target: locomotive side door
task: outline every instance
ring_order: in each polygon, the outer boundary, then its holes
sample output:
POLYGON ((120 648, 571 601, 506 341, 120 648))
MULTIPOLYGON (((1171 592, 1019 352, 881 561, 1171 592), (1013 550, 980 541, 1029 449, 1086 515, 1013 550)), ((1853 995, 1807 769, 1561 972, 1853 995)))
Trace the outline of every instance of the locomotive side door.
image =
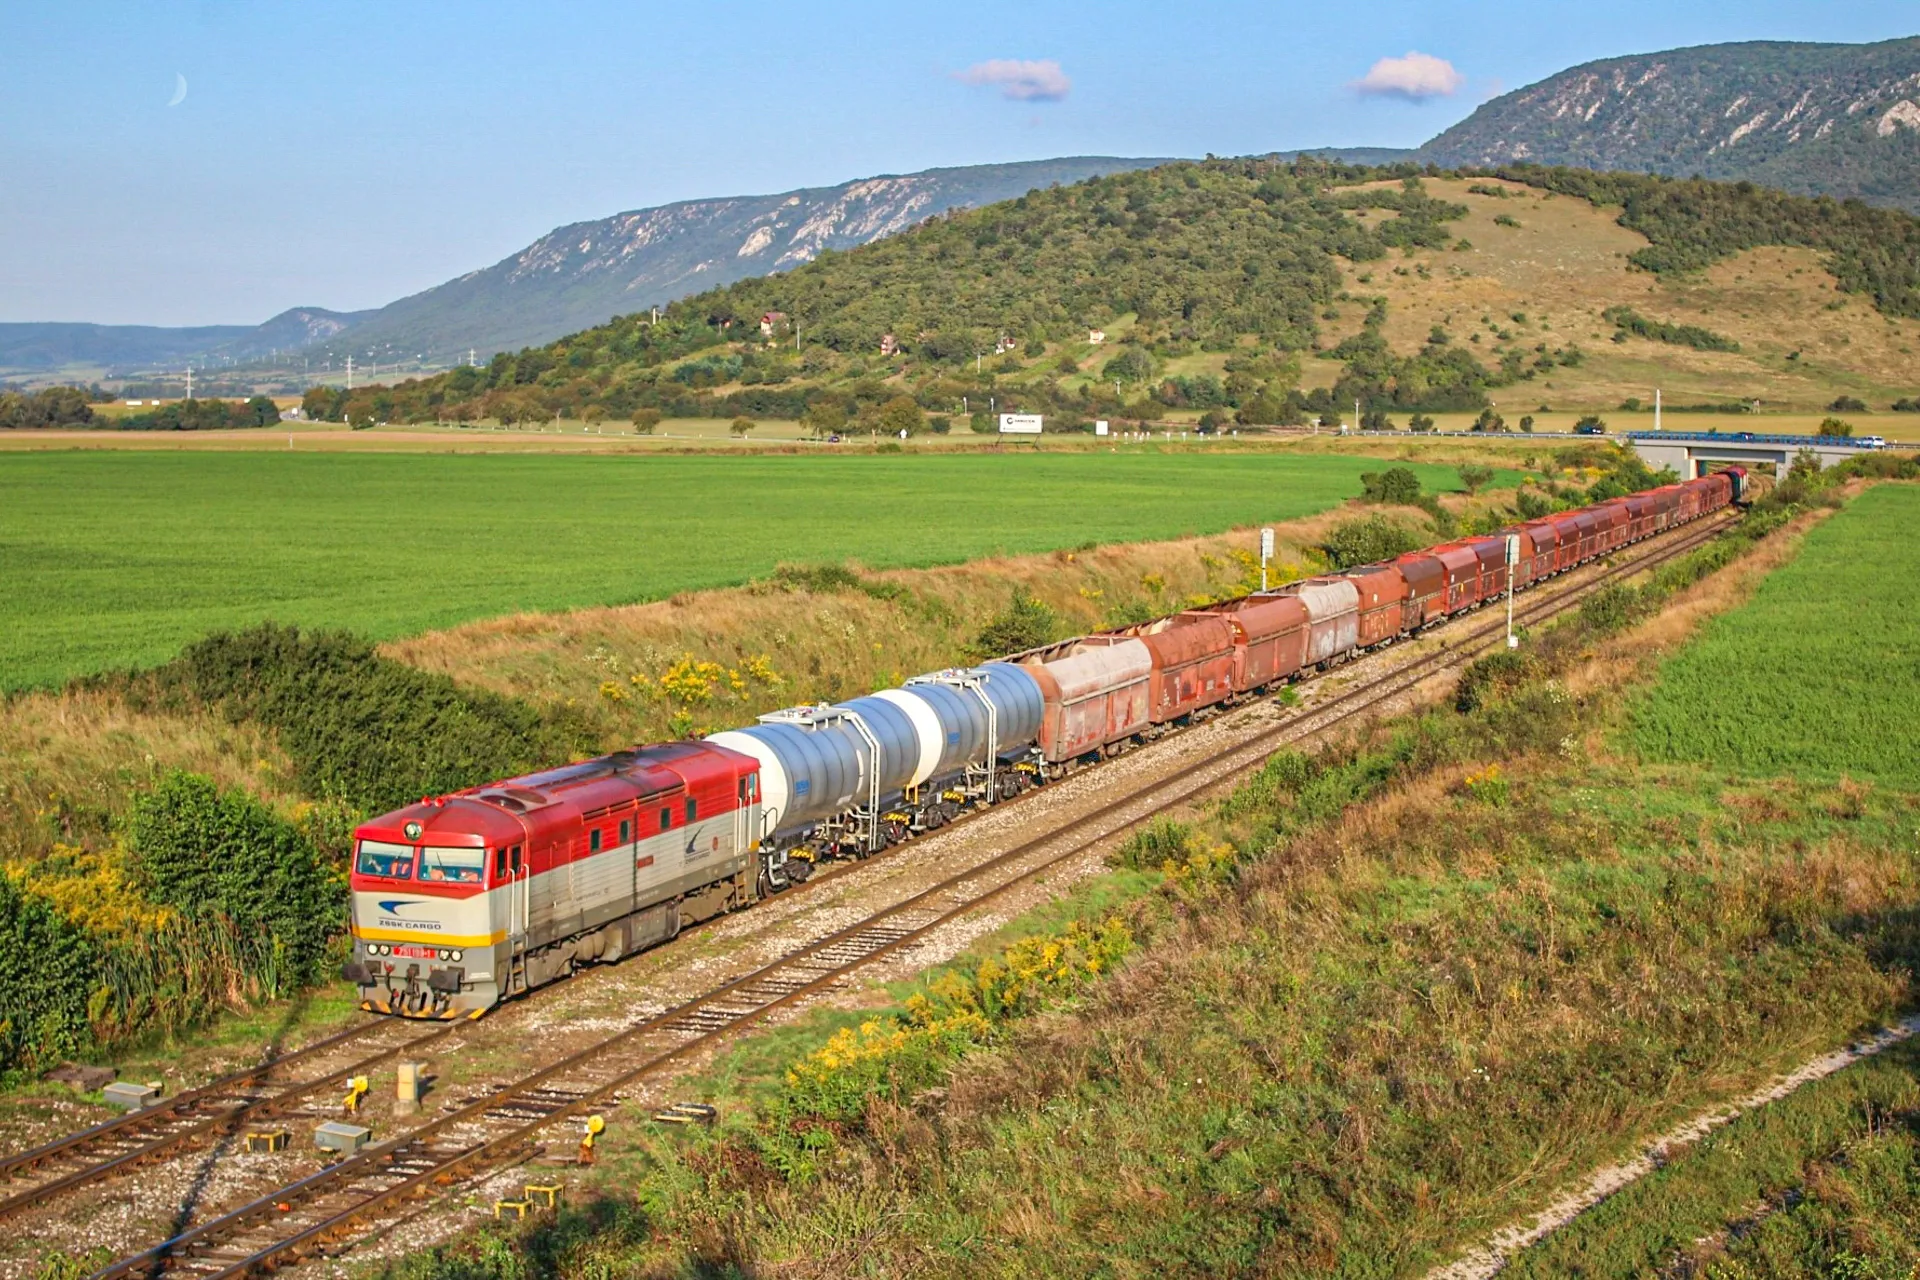
POLYGON ((521 988, 527 939, 529 896, 531 872, 527 857, 527 843, 524 839, 496 850, 495 873, 496 892, 499 909, 494 915, 504 934, 505 955, 496 957, 496 985, 503 997, 521 988), (504 968, 498 965, 504 959, 504 968))

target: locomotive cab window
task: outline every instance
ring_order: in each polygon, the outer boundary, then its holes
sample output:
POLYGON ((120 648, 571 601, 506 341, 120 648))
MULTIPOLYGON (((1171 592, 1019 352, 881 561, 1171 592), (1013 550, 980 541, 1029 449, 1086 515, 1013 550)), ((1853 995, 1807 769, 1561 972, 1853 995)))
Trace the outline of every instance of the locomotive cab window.
POLYGON ((427 847, 421 850, 421 880, 436 882, 477 884, 481 882, 484 876, 486 857, 484 848, 427 847))
POLYGON ((631 838, 631 820, 622 820, 619 825, 619 843, 622 845, 629 843, 631 838))
POLYGON ((504 847, 494 850, 494 878, 496 882, 504 880, 507 876, 508 858, 508 850, 504 847))
POLYGON ((697 801, 695 797, 689 796, 685 802, 685 811, 686 821, 690 823, 695 821, 697 812, 697 801))
POLYGON ((671 826, 672 811, 670 807, 662 807, 659 812, 659 826, 661 831, 667 831, 671 826))
POLYGON ((359 845, 359 852, 356 867, 360 874, 397 879, 411 879, 413 874, 414 850, 412 846, 363 839, 359 845))
POLYGON ((602 832, 598 829, 594 829, 589 834, 589 852, 598 852, 602 847, 602 832))
POLYGON ((516 845, 511 848, 509 856, 509 868, 511 872, 517 874, 522 870, 522 846, 516 845))

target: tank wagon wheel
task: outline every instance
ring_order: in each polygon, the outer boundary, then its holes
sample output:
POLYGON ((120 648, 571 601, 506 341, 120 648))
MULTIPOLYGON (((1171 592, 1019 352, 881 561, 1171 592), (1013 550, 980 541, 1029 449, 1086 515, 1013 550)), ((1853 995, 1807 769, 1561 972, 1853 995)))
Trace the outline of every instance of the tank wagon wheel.
POLYGON ((943 805, 937 803, 929 806, 923 811, 922 822, 925 830, 930 831, 937 830, 947 825, 947 817, 943 805))
POLYGON ((902 843, 910 837, 910 829, 906 823, 898 820, 892 820, 885 823, 882 829, 882 833, 886 844, 891 845, 902 843))
POLYGON ((791 884, 801 884, 810 879, 814 871, 814 862, 804 859, 789 859, 784 868, 786 877, 791 884))

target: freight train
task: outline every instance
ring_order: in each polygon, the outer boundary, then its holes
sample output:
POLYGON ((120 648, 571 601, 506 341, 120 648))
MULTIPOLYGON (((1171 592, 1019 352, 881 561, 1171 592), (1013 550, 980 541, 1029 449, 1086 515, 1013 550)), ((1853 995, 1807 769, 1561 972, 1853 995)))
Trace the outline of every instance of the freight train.
POLYGON ((350 878, 352 953, 344 969, 367 1010, 425 1018, 477 1017, 498 1002, 595 962, 614 961, 807 879, 821 860, 868 855, 1165 733, 1468 611, 1518 590, 1744 499, 1746 474, 1736 468, 1397 557, 970 667, 934 672, 847 703, 789 708, 702 740, 651 745, 421 801, 358 826, 350 878))

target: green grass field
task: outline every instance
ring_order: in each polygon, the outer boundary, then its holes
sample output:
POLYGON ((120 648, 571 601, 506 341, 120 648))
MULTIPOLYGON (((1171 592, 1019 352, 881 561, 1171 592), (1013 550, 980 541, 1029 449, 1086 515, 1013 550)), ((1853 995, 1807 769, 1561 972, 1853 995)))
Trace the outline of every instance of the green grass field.
POLYGON ((1703 635, 1666 665, 1654 691, 1635 708, 1633 736, 1642 754, 1653 760, 1718 764, 1745 773, 1867 778, 1904 786, 1920 786, 1920 724, 1913 715, 1914 690, 1920 687, 1920 542, 1912 534, 1920 518, 1920 489, 1888 485, 1870 490, 1809 534, 1796 561, 1771 575, 1745 606, 1712 622, 1703 635))
MULTIPOLYGON (((497 614, 638 601, 747 580, 785 562, 859 561, 874 567, 919 565, 1104 542, 1158 539, 1310 514, 1358 493, 1360 473, 1382 465, 1367 457, 1139 454, 793 457, 631 457, 106 453, 0 455, 0 689, 45 685, 76 674, 161 661, 207 632, 266 619, 394 637, 497 614)), ((1415 465, 1427 488, 1457 487, 1452 468, 1415 465)))

